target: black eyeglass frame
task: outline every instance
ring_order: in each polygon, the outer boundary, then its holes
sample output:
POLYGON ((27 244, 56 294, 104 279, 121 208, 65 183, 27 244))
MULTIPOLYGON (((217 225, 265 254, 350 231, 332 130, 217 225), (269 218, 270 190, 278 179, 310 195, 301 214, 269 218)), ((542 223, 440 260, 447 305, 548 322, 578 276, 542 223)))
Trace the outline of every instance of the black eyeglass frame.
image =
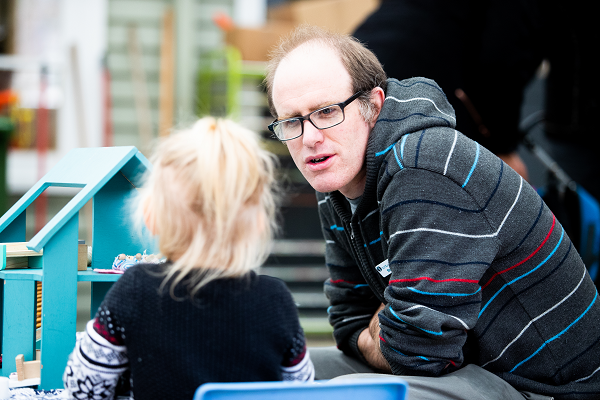
POLYGON ((304 131, 304 121, 308 120, 316 129, 322 130, 331 128, 340 124, 345 121, 345 114, 344 109, 361 95, 366 92, 362 91, 359 91, 346 100, 342 102, 325 106, 313 111, 308 114, 304 116, 288 118, 283 120, 276 120, 268 125, 268 130, 272 132, 274 137, 283 142, 295 139, 303 135, 304 131), (310 116, 315 113, 334 106, 339 106, 342 112, 342 120, 339 122, 326 128, 320 128, 316 126, 314 122, 310 118, 310 116), (295 137, 284 139, 279 138, 275 132, 275 127, 281 123, 291 120, 299 120, 301 124, 301 133, 295 137))

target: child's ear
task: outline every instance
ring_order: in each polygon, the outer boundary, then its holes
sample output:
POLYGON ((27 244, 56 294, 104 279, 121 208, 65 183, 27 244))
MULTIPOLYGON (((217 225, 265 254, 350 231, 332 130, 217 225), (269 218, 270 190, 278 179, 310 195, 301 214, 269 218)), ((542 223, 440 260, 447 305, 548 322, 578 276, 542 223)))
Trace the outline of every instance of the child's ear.
POLYGON ((154 213, 153 213, 149 203, 151 199, 147 198, 143 200, 143 216, 145 225, 152 235, 158 235, 156 224, 156 218, 154 213))

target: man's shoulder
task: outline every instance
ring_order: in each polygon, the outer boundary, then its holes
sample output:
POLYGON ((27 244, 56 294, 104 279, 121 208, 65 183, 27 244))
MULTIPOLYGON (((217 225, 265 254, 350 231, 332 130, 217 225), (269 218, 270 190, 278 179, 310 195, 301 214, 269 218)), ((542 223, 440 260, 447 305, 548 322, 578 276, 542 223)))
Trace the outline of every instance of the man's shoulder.
POLYGON ((405 134, 382 155, 386 162, 380 164, 380 168, 384 168, 383 175, 394 176, 398 171, 425 170, 452 178, 454 177, 460 180, 464 180, 475 166, 480 168, 492 165, 494 170, 498 168, 499 162, 495 156, 482 146, 453 128, 437 127, 405 134))

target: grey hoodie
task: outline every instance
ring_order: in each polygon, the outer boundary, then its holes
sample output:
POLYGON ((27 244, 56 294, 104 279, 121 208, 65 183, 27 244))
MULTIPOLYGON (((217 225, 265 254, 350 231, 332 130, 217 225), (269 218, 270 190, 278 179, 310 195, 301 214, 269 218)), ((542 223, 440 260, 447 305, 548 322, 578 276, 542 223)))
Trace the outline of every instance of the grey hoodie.
POLYGON ((498 375, 519 390, 552 396, 558 399, 591 399, 600 397, 600 312, 596 290, 581 259, 562 227, 534 189, 515 172, 489 151, 455 130, 454 112, 441 89, 432 81, 421 77, 402 81, 389 79, 384 105, 369 139, 366 158, 367 178, 365 191, 355 213, 351 214, 347 201, 339 192, 317 193, 323 233, 326 241, 326 262, 331 276, 325 283, 325 291, 330 301, 329 315, 339 349, 361 359, 356 341, 381 302, 387 305, 379 315, 380 329, 380 347, 394 374, 437 376, 453 371, 468 363, 474 363, 498 375))

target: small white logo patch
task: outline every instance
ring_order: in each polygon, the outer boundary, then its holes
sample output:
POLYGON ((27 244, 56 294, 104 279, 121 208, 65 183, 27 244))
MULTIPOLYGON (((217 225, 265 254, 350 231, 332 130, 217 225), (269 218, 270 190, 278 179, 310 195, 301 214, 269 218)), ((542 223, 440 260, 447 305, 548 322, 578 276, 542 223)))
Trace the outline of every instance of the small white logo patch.
POLYGON ((391 274, 391 271, 389 267, 388 259, 386 259, 374 268, 380 273, 380 274, 382 277, 386 277, 391 274))

